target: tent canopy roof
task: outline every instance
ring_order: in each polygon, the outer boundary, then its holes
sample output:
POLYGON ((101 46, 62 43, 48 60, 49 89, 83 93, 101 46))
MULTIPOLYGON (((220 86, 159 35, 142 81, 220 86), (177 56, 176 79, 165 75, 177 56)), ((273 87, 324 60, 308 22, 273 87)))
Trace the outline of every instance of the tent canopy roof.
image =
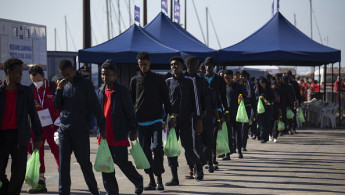
POLYGON ((112 59, 118 63, 137 63, 136 57, 137 53, 144 51, 149 52, 151 62, 157 64, 168 64, 171 57, 176 55, 180 55, 180 52, 165 45, 148 33, 141 27, 134 24, 128 29, 124 32, 116 37, 108 41, 93 47, 81 50, 79 50, 78 54, 80 62, 93 63, 103 63, 107 59, 112 59))
POLYGON ((232 46, 219 50, 218 60, 226 65, 268 65, 272 64, 277 65, 291 65, 312 66, 331 63, 339 62, 341 58, 340 50, 337 50, 320 44, 309 38, 294 26, 278 11, 264 26, 242 41, 232 46))
POLYGON ((170 20, 164 13, 160 12, 150 23, 145 26, 145 30, 151 34, 163 43, 168 46, 175 49, 189 54, 190 55, 194 55, 200 59, 203 59, 209 56, 216 57, 216 51, 208 47, 197 39, 178 24, 170 20))

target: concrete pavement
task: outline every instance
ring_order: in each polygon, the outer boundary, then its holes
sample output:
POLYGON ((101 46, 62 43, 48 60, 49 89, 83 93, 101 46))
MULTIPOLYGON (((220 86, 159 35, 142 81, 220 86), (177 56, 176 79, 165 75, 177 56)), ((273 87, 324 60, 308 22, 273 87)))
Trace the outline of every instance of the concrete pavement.
MULTIPOLYGON (((269 142, 265 144, 262 144, 256 140, 250 139, 243 159, 239 159, 237 154, 231 155, 232 161, 224 161, 218 159, 220 169, 212 173, 208 173, 205 169, 205 178, 203 181, 187 180, 184 177, 188 169, 183 152, 179 159, 180 166, 179 171, 180 186, 170 187, 165 187, 165 191, 144 191, 144 194, 164 194, 168 195, 177 194, 264 194, 345 194, 345 130, 321 129, 309 129, 299 130, 297 135, 285 135, 278 138, 278 143, 269 142)), ((49 150, 48 146, 46 146, 46 173, 48 194, 58 194, 58 178, 57 167, 52 155, 49 150)), ((85 183, 80 168, 72 154, 71 169, 71 177, 72 181, 71 194, 90 194, 85 183)), ((119 169, 116 165, 115 167, 116 175, 120 190, 120 194, 134 194, 134 187, 119 169)), ((93 163, 97 150, 96 138, 91 137, 91 157, 93 163)), ((166 157, 164 162, 166 171, 163 175, 163 182, 170 180, 171 176, 166 157)), ((95 172, 98 185, 103 195, 105 193, 100 173, 95 172)), ((143 170, 138 170, 144 177, 144 185, 148 184, 148 177, 143 170)), ((21 194, 25 194, 30 187, 24 183, 21 194)), ((7 174, 10 175, 10 165, 7 169, 7 174)))

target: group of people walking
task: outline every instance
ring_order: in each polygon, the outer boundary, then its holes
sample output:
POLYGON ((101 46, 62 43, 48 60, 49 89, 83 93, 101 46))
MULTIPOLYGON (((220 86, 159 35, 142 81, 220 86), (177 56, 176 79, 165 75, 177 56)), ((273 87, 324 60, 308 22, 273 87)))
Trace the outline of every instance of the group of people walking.
MULTIPOLYGON (((44 141, 46 140, 57 163, 59 175, 59 194, 70 194, 70 164, 72 151, 80 165, 86 183, 91 194, 100 194, 90 160, 90 147, 89 132, 91 119, 95 116, 99 130, 99 139, 106 139, 114 162, 134 185, 136 194, 140 194, 145 190, 164 190, 165 186, 180 186, 178 157, 168 157, 168 163, 171 173, 171 180, 163 184, 162 175, 165 171, 163 164, 164 157, 162 135, 162 129, 168 133, 171 128, 175 128, 176 135, 185 151, 185 155, 189 169, 185 176, 186 179, 204 180, 204 167, 211 173, 218 169, 217 157, 223 160, 230 160, 230 154, 238 153, 238 158, 243 158, 243 151, 247 151, 248 134, 264 143, 270 140, 278 141, 278 120, 282 120, 286 125, 282 133, 296 133, 296 120, 286 118, 286 110, 290 109, 295 113, 301 98, 299 86, 292 77, 291 72, 281 75, 263 77, 252 81, 248 72, 242 71, 234 74, 231 70, 221 71, 218 75, 214 71, 216 61, 210 56, 200 65, 198 58, 191 56, 185 60, 177 55, 169 60, 172 76, 168 77, 151 71, 150 55, 146 52, 142 52, 137 55, 139 73, 131 78, 128 89, 117 81, 119 74, 119 67, 113 60, 106 60, 101 66, 101 76, 103 84, 96 93, 91 81, 82 77, 69 60, 62 60, 59 64, 59 70, 63 78, 56 83, 49 82, 44 76, 43 70, 38 66, 31 67, 29 71, 30 77, 33 82, 31 86, 20 85, 24 63, 18 59, 8 59, 4 65, 6 80, 0 88, 0 180, 2 184, 0 194, 19 194, 24 180, 27 157, 27 151, 39 150, 41 165, 39 183, 37 187, 28 191, 30 193, 38 193, 47 192, 44 174, 44 141), (150 181, 144 187, 144 179, 128 159, 129 140, 133 141, 138 139, 150 165, 150 169, 144 169, 150 181), (216 145, 217 135, 224 122, 227 127, 230 153, 220 156, 216 156, 216 145), (242 100, 251 123, 241 123, 236 121, 236 113, 242 100), (6 171, 9 155, 12 159, 11 179, 7 180, 6 171), (265 113, 256 112, 259 98, 264 103, 265 113), (56 130, 59 134, 59 146, 54 142, 53 135, 56 130), (187 70, 183 72, 185 65, 187 70)), ((102 173, 103 184, 107 194, 119 194, 119 188, 114 172, 110 173, 102 173)))

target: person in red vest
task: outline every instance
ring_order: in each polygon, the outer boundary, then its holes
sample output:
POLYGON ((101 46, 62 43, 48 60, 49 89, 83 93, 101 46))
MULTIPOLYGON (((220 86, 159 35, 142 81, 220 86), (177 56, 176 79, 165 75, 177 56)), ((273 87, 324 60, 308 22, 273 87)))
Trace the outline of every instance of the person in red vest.
POLYGON ((343 92, 344 91, 344 87, 342 82, 339 76, 338 75, 337 79, 334 84, 334 92, 343 92))
MULTIPOLYGON (((53 104, 54 96, 56 89, 55 83, 48 81, 44 76, 43 69, 39 66, 35 65, 35 66, 30 67, 29 72, 30 78, 33 82, 30 86, 33 92, 35 102, 37 111, 43 130, 42 140, 44 145, 45 140, 49 145, 55 160, 59 169, 59 146, 55 143, 54 138, 54 134, 57 130, 58 126, 54 125, 55 120, 59 117, 60 111, 55 109, 53 104)), ((36 188, 28 190, 28 193, 42 193, 47 192, 44 175, 45 171, 44 152, 44 147, 41 147, 39 151, 40 161, 39 182, 36 188)), ((29 144, 29 152, 31 155, 33 151, 31 145, 29 144)), ((31 133, 32 137, 34 137, 33 131, 31 133)))
POLYGON ((40 148, 42 144, 42 128, 38 118, 33 96, 31 89, 27 86, 20 85, 22 79, 23 65, 23 60, 12 58, 5 61, 4 66, 4 71, 6 75, 6 79, 3 85, 0 86, 0 180, 2 184, 0 187, 0 194, 20 194, 24 180, 26 171, 27 154, 30 135, 30 122, 35 137, 33 143, 33 148, 40 148), (6 168, 9 161, 9 156, 11 156, 11 176, 10 180, 7 179, 6 168), (27 119, 29 115, 30 120, 27 119))
POLYGON ((319 92, 319 85, 318 85, 316 80, 315 79, 311 85, 312 91, 315 92, 319 92))

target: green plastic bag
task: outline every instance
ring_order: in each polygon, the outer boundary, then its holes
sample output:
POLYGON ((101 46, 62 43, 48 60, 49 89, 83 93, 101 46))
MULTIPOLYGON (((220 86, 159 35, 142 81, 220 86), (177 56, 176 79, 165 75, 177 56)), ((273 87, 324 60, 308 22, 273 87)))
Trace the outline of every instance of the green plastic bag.
POLYGON ((222 131, 221 131, 223 136, 224 136, 226 143, 230 144, 229 143, 228 136, 228 129, 225 121, 224 123, 223 121, 222 126, 222 131))
POLYGON ((25 177, 25 183, 32 187, 34 190, 37 186, 39 181, 39 173, 40 165, 39 154, 39 150, 37 149, 36 148, 27 162, 26 172, 25 177))
POLYGON ((229 145, 224 135, 223 128, 222 130, 218 130, 217 134, 216 147, 216 154, 218 155, 227 154, 225 153, 230 153, 229 145))
POLYGON ((257 108, 257 113, 260 114, 264 113, 265 111, 264 105, 263 104, 261 98, 259 98, 257 108))
POLYGON ((285 128, 285 124, 280 120, 279 119, 278 126, 278 131, 283 131, 285 128))
POLYGON ((237 114, 236 117, 236 121, 242 123, 249 123, 249 121, 248 117, 244 103, 244 102, 242 99, 241 102, 238 108, 237 114))
POLYGON ((166 155, 168 157, 176 157, 180 155, 181 151, 179 143, 177 139, 176 132, 175 133, 175 128, 171 128, 169 131, 168 137, 164 145, 164 155, 166 155))
POLYGON ((104 139, 102 138, 99 145, 98 150, 95 161, 94 167, 95 171, 99 172, 110 173, 114 172, 114 162, 108 145, 106 139, 104 139))
POLYGON ((137 169, 149 169, 150 167, 149 161, 148 160, 138 140, 137 139, 134 145, 132 141, 131 142, 131 147, 130 152, 133 158, 137 169))
POLYGON ((292 119, 294 116, 294 114, 291 109, 287 109, 286 114, 287 119, 292 119))
POLYGON ((299 122, 304 123, 305 122, 305 118, 303 114, 302 109, 298 109, 298 118, 299 122))

